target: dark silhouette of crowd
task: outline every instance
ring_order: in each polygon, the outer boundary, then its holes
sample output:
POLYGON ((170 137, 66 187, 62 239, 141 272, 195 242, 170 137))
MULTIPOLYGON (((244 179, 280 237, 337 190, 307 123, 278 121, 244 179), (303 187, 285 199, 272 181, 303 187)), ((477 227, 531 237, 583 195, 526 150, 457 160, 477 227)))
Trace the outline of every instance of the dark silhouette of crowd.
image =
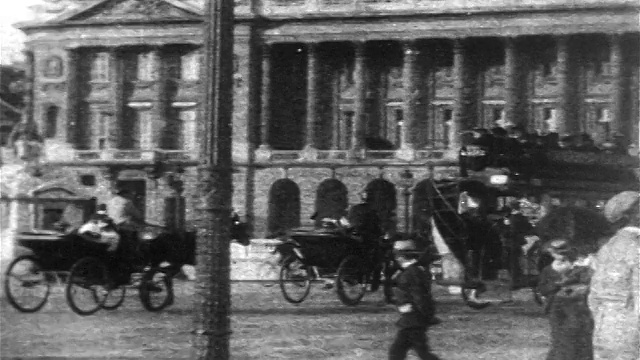
POLYGON ((543 135, 527 132, 522 126, 514 126, 506 129, 502 127, 495 127, 491 129, 475 128, 462 134, 462 145, 460 151, 460 163, 463 174, 468 170, 480 171, 487 167, 507 167, 526 176, 528 170, 538 165, 544 164, 547 158, 546 153, 552 150, 567 150, 581 152, 621 154, 627 154, 627 149, 625 145, 623 136, 617 135, 610 141, 597 145, 591 136, 585 133, 574 135, 561 136, 557 133, 550 133, 543 135))

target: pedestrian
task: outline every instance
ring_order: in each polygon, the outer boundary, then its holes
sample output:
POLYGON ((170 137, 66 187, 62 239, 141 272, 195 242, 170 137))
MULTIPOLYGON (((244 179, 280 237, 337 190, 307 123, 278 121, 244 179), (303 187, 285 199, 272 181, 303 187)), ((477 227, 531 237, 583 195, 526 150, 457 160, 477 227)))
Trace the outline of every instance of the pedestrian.
POLYGON ((509 204, 510 212, 505 218, 504 223, 506 225, 505 240, 505 245, 507 256, 507 263, 509 271, 511 275, 511 289, 517 289, 528 285, 528 279, 523 279, 523 270, 520 261, 524 255, 523 246, 527 244, 526 237, 532 234, 533 228, 528 219, 521 210, 519 201, 513 201, 509 204))
POLYGON ((420 359, 438 360, 437 356, 430 351, 426 332, 429 326, 434 323, 435 307, 431 292, 431 277, 426 269, 418 263, 419 254, 415 242, 411 240, 401 240, 394 243, 394 251, 395 260, 404 270, 396 277, 397 287, 395 291, 395 303, 400 313, 400 318, 396 324, 398 328, 395 338, 389 349, 389 360, 401 360, 405 359, 409 350, 413 349, 420 359))
POLYGON ((599 249, 594 261, 594 271, 588 303, 594 317, 595 325, 593 342, 594 348, 594 359, 599 360, 636 360, 640 358, 640 305, 640 282, 638 273, 640 265, 640 193, 633 191, 625 191, 614 196, 605 204, 604 215, 617 231, 614 236, 599 249))
POLYGON ((547 297, 548 301, 545 311, 549 316, 551 331, 551 344, 546 360, 593 360, 592 338, 593 332, 593 322, 587 302, 589 284, 592 270, 584 260, 578 257, 577 251, 569 246, 567 241, 562 239, 552 241, 549 247, 549 252, 555 260, 541 271, 538 289, 543 296, 547 297))

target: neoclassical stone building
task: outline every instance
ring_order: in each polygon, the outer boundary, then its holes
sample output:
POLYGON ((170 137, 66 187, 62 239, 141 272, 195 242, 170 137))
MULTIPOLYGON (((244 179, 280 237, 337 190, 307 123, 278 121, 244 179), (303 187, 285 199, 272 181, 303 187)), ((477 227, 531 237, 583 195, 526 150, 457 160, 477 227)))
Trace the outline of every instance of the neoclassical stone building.
MULTIPOLYGON (((533 133, 588 134, 599 144, 618 136, 637 154, 638 143, 640 6, 634 0, 526 0, 442 0, 237 0, 236 5, 234 91, 233 106, 234 208, 252 222, 257 237, 285 228, 312 223, 309 216, 317 210, 340 209, 358 201, 358 194, 368 183, 388 207, 402 209, 409 197, 403 197, 401 173, 409 169, 416 182, 435 177, 458 176, 457 159, 461 133, 470 128, 519 125, 533 133)), ((195 168, 203 113, 201 95, 203 83, 202 28, 204 0, 75 0, 64 12, 17 26, 26 33, 33 88, 31 116, 46 139, 46 163, 69 170, 66 184, 74 192, 94 194, 99 202, 108 199, 110 189, 119 182, 135 189, 150 221, 182 222, 182 212, 188 227, 196 199, 195 168)), ((532 192, 570 201, 578 199, 593 204, 638 181, 623 174, 630 167, 637 167, 638 156, 557 151, 549 155, 560 169, 569 164, 577 169, 572 178, 553 176, 530 183, 532 192), (610 163, 605 171, 595 171, 586 164, 610 163)))

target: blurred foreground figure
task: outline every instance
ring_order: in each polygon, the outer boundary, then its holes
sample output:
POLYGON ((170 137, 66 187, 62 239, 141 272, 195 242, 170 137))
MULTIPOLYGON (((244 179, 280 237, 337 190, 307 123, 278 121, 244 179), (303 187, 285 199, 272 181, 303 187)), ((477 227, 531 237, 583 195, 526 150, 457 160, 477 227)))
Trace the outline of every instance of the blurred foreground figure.
POLYGON ((398 331, 389 351, 389 360, 405 360, 409 350, 413 349, 420 360, 438 360, 439 358, 430 351, 426 332, 429 326, 434 324, 433 319, 435 315, 435 305, 431 292, 431 277, 427 270, 418 263, 418 255, 416 244, 411 240, 404 240, 395 242, 393 252, 396 260, 404 270, 397 277, 398 286, 395 290, 396 302, 401 318, 397 321, 398 331))
POLYGON ((589 305, 595 321, 595 328, 593 341, 594 349, 594 360, 635 360, 640 359, 640 307, 638 303, 640 298, 640 281, 638 275, 640 264, 640 193, 632 191, 626 191, 616 195, 607 202, 604 213, 607 219, 618 229, 616 234, 598 251, 594 264, 595 271, 592 279, 589 300, 589 305))

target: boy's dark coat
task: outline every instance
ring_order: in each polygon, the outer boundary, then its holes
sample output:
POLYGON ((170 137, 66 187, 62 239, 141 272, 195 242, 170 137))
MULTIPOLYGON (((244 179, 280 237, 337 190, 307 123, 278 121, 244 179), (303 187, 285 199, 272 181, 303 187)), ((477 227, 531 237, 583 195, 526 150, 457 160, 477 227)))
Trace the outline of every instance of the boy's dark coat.
POLYGON ((400 306, 406 304, 412 304, 412 311, 407 313, 403 313, 397 323, 400 328, 427 327, 435 314, 435 305, 432 298, 431 289, 431 278, 428 271, 417 263, 413 263, 397 276, 396 301, 396 305, 400 306))

